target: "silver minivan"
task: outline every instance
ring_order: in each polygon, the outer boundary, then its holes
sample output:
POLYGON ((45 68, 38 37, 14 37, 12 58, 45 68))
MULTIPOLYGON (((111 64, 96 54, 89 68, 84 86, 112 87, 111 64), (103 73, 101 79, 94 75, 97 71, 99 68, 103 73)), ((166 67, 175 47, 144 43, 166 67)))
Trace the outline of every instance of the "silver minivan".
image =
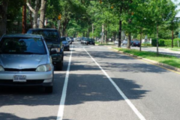
POLYGON ((41 86, 45 87, 45 91, 49 93, 53 92, 53 84, 54 68, 52 62, 51 56, 48 49, 45 41, 43 37, 39 35, 38 35, 16 34, 14 35, 5 35, 1 38, 0 43, 0 86, 41 86))

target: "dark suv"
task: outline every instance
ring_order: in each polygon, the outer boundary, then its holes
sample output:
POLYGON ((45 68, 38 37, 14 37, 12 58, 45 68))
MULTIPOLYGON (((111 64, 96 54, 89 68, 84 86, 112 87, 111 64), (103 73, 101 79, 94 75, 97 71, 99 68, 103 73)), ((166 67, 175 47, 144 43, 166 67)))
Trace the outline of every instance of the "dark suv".
POLYGON ((28 34, 39 34, 43 36, 47 44, 49 50, 52 57, 53 65, 54 65, 56 69, 61 70, 62 70, 63 66, 63 59, 64 55, 63 50, 62 40, 61 42, 59 31, 55 29, 51 28, 45 28, 43 29, 29 29, 27 33, 28 34))

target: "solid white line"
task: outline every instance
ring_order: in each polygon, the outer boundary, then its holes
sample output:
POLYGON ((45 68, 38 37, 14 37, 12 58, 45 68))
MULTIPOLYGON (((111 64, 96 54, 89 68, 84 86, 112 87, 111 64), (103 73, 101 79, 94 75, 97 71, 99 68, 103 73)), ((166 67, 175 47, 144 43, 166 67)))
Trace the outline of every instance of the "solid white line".
POLYGON ((145 118, 137 109, 127 97, 117 85, 106 72, 96 61, 89 53, 90 52, 87 52, 88 51, 84 48, 83 48, 90 57, 95 63, 102 71, 106 76, 112 84, 123 98, 130 107, 138 117, 140 120, 147 120, 145 118))
POLYGON ((71 52, 68 65, 67 72, 66 70, 66 75, 65 79, 62 93, 61 98, 60 105, 59 103, 59 108, 57 116, 57 120, 62 120, 63 118, 64 109, 66 96, 68 84, 69 77, 69 73, 71 64, 72 56, 72 50, 71 52))

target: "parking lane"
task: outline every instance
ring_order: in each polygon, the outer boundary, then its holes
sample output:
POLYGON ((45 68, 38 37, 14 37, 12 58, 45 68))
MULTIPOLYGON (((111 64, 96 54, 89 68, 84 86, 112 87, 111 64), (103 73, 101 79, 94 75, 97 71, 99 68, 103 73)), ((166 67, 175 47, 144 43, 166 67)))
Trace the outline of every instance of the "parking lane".
POLYGON ((59 106, 59 102, 61 98, 61 95, 65 77, 65 75, 68 63, 70 52, 65 52, 64 62, 64 66, 63 71, 55 71, 54 80, 54 92, 51 94, 44 93, 44 89, 43 88, 31 87, 12 87, 0 88, 0 120, 7 120, 5 119, 14 120, 30 120, 28 119, 35 120, 56 120, 59 106))

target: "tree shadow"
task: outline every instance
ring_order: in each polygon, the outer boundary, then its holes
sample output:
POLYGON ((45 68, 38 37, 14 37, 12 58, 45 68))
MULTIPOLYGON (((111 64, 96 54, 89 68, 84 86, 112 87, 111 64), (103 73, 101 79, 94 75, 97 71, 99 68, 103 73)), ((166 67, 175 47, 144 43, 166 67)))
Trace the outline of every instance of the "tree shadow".
MULTIPOLYGON (((21 118, 13 114, 7 113, 0 113, 0 120, 30 120, 25 118, 21 118)), ((48 117, 42 117, 34 119, 31 119, 31 120, 56 120, 58 118, 55 116, 52 116, 48 117)))
MULTIPOLYGON (((70 89, 68 89, 67 99, 66 101, 66 105, 69 105, 82 104, 86 102, 93 101, 104 101, 102 102, 109 101, 118 101, 125 100, 119 94, 115 88, 110 82, 105 75, 95 75, 85 74, 81 75, 71 74, 69 83, 70 89)), ((129 99, 141 99, 143 96, 144 98, 146 93, 151 91, 141 89, 142 86, 137 84, 132 80, 125 79, 121 78, 112 78, 113 80, 125 94, 126 95, 127 95, 129 99)))

